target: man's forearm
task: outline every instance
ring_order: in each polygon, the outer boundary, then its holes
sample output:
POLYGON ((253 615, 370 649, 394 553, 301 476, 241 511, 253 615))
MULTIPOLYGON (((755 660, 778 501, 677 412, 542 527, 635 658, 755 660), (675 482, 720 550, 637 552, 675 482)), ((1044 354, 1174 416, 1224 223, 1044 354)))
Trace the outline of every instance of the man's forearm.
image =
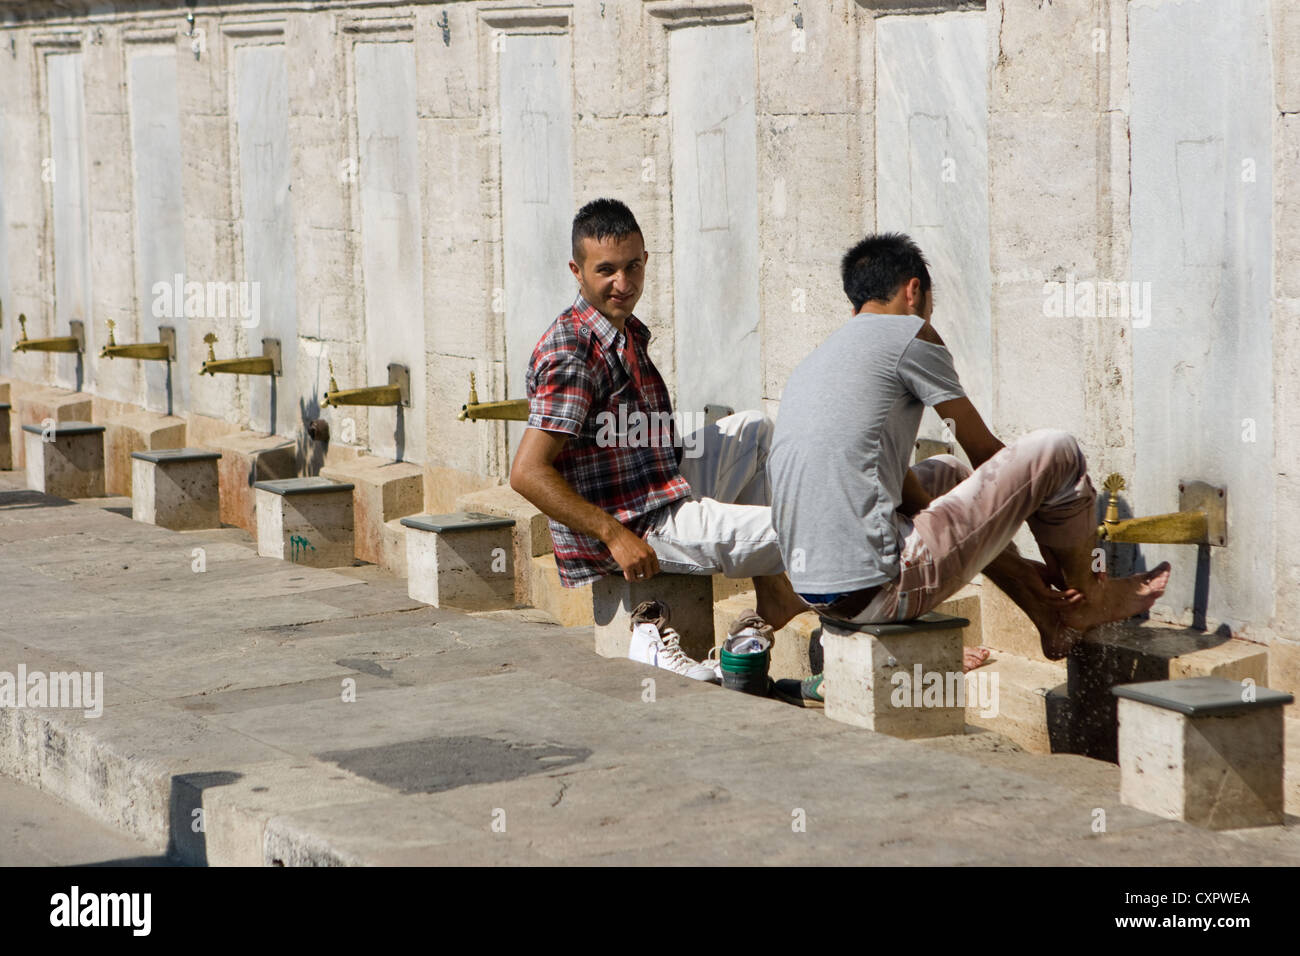
POLYGON ((554 467, 541 465, 530 469, 523 475, 512 475, 511 486, 550 518, 576 532, 597 538, 606 544, 623 527, 612 515, 581 497, 554 467))
POLYGON ((986 444, 974 450, 963 447, 967 454, 973 469, 977 469, 1006 446, 994 437, 992 444, 986 444))

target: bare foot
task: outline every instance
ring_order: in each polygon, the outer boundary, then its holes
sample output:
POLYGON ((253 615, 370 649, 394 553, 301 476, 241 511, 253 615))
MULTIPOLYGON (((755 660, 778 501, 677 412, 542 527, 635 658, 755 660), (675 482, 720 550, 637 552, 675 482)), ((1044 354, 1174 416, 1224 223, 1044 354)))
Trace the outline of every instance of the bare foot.
POLYGON ((963 651, 963 671, 968 672, 983 665, 988 662, 989 656, 989 652, 986 648, 980 647, 966 647, 963 651))
POLYGON ((1041 603, 1027 612, 1039 631, 1044 655, 1052 661, 1065 658, 1087 630, 1102 624, 1124 620, 1149 609, 1164 593, 1170 574, 1170 566, 1166 561, 1151 571, 1111 580, 1104 574, 1099 575, 1096 584, 1089 589, 1083 602, 1064 608, 1041 603))
POLYGON ((1124 620, 1150 609, 1165 591, 1170 576, 1171 566, 1167 561, 1150 571, 1110 580, 1104 573, 1099 575, 1096 584, 1085 591, 1085 602, 1062 613, 1061 624, 1081 631, 1106 623, 1124 620))
POLYGON ((1069 626, 1064 617, 1082 605, 1085 599, 1083 593, 1074 589, 1059 590, 1054 586, 1059 579, 1059 569, 1053 569, 1036 562, 1022 561, 1017 569, 1006 568, 1011 574, 1007 579, 998 582, 1028 616, 1039 632, 1043 653, 1050 660, 1062 660, 1082 637, 1082 630, 1069 626))

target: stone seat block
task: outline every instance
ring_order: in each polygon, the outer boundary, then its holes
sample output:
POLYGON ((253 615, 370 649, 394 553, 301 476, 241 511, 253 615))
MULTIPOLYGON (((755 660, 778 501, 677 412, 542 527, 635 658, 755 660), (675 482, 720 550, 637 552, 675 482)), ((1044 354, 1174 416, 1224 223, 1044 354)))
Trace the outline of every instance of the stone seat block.
POLYGON ((1137 683, 1112 688, 1118 700, 1121 803, 1147 812, 1215 830, 1282 824, 1284 813, 1284 706, 1295 701, 1291 694, 1263 688, 1251 681, 1201 677, 1137 683))
POLYGON ((10 470, 14 468, 13 457, 13 448, 11 434, 11 405, 6 401, 0 401, 0 470, 10 470))
POLYGON ((28 488, 68 499, 105 496, 104 468, 104 426, 82 421, 53 422, 48 429, 38 425, 24 425, 26 471, 28 488))
POLYGON ((104 438, 105 454, 105 482, 107 495, 133 495, 135 467, 133 453, 140 451, 183 448, 186 441, 186 422, 182 418, 146 411, 138 411, 126 414, 106 416, 103 420, 106 429, 104 438))
POLYGON ((963 632, 970 620, 932 612, 910 622, 854 625, 822 616, 825 712, 828 718, 901 738, 932 737, 965 732, 966 681, 962 670, 963 632))
MULTIPOLYGON (((547 517, 526 499, 507 485, 501 485, 464 494, 454 499, 457 511, 481 513, 515 520, 513 536, 516 602, 536 605, 532 580, 534 558, 554 553, 547 517)), ((541 588, 546 588, 549 582, 544 582, 541 588)))
POLYGON ((436 515, 422 515, 399 519, 406 529, 408 594, 410 598, 438 607, 453 607, 466 610, 493 610, 513 607, 515 603, 512 536, 515 520, 474 512, 436 515))
POLYGON ((314 477, 255 482, 258 554, 312 567, 344 567, 353 565, 354 554, 352 485, 314 477))
POLYGON ((670 609, 669 625, 680 634, 682 650, 695 660, 703 660, 713 646, 714 628, 712 576, 660 573, 645 581, 631 582, 619 575, 607 575, 592 583, 592 600, 596 653, 606 657, 626 657, 631 643, 631 612, 644 600, 656 599, 664 601, 670 609))
POLYGON ((218 464, 220 453, 198 448, 178 448, 132 452, 132 517, 136 520, 176 530, 194 530, 220 527, 218 464))

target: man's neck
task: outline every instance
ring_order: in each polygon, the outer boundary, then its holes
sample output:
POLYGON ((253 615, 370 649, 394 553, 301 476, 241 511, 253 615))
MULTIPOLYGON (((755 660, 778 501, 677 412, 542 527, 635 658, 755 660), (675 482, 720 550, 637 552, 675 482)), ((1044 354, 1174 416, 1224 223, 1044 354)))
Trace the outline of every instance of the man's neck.
POLYGON ((625 331, 626 320, 622 319, 616 319, 608 315, 598 308, 590 303, 585 297, 580 295, 582 302, 595 311, 620 333, 625 331))
POLYGON ((904 303, 886 303, 867 301, 855 314, 859 315, 866 314, 913 315, 915 311, 904 303))

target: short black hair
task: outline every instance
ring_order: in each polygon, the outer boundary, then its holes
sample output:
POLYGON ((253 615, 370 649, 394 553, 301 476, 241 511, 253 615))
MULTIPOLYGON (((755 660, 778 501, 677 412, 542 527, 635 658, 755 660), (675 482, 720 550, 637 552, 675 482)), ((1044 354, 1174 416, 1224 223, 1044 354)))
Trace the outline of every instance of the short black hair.
POLYGON ((589 202, 580 209, 573 220, 571 241, 574 262, 582 262, 582 240, 592 238, 598 241, 608 238, 621 239, 631 234, 642 235, 640 228, 634 216, 625 204, 615 199, 599 198, 589 202))
POLYGON ((922 252, 909 236, 901 233, 884 233, 867 236, 844 254, 842 262, 842 277, 844 290, 856 312, 868 301, 889 301, 897 292, 899 287, 914 277, 920 279, 922 296, 931 289, 931 281, 926 260, 922 252))

